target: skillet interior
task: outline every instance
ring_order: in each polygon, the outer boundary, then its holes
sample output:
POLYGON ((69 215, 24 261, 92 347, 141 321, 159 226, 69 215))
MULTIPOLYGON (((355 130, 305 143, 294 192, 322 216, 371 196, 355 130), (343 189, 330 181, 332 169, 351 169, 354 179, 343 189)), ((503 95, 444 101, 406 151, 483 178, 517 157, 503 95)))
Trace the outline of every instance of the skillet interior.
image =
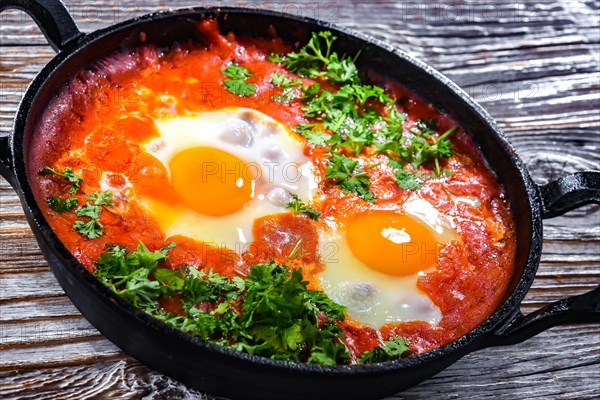
MULTIPOLYGON (((487 162, 505 188, 517 226, 517 270, 503 306, 483 324, 455 342, 416 357, 379 365, 330 367, 292 364, 249 356, 203 342, 159 323, 118 298, 88 273, 57 240, 37 206, 28 185, 22 185, 24 197, 29 206, 26 213, 53 271, 75 304, 100 331, 129 353, 148 364, 190 385, 216 393, 245 396, 251 394, 272 395, 294 392, 297 397, 331 398, 332 393, 350 398, 370 398, 393 393, 415 384, 439 371, 482 343, 486 334, 515 311, 532 281, 538 263, 541 237, 538 194, 528 174, 499 129, 487 114, 451 82, 427 66, 373 39, 361 35, 351 36, 327 24, 307 19, 282 17, 274 12, 224 9, 224 13, 218 13, 221 31, 245 35, 267 36, 272 26, 278 34, 291 43, 304 43, 313 31, 330 29, 339 37, 337 51, 350 54, 363 51, 358 63, 397 80, 429 102, 451 114, 473 138, 487 162)), ((203 40, 194 26, 204 9, 152 15, 129 21, 87 36, 61 53, 35 79, 25 97, 15 125, 15 143, 22 152, 14 157, 19 183, 28 182, 26 162, 31 152, 31 136, 38 119, 46 106, 73 75, 93 62, 121 49, 142 45, 140 32, 146 33, 145 43, 169 45, 176 41, 203 40)))

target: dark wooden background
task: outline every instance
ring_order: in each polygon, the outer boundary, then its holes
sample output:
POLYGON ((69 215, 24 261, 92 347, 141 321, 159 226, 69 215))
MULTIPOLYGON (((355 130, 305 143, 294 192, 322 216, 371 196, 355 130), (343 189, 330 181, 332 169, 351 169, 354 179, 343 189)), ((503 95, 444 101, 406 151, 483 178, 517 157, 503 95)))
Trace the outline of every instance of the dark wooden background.
MULTIPOLYGON (((177 1, 65 1, 81 30, 88 32, 136 16, 161 9, 203 5, 243 5, 301 14, 331 21, 380 38, 421 58, 450 77, 483 104, 504 129, 539 184, 577 170, 600 169, 600 56, 599 1, 575 0, 521 2, 493 0, 480 1, 398 2, 381 0, 343 2, 289 1, 225 2, 177 1)), ((0 179, 0 398, 7 399, 206 399, 210 398, 148 368, 129 357, 101 335, 76 311, 51 274, 26 222, 16 195, 5 181, 0 179)), ((583 399, 600 398, 600 327, 592 324, 557 326, 520 345, 477 351, 426 382, 394 397, 398 399, 438 398, 459 399, 583 399)), ((557 299, 591 290, 600 280, 600 207, 589 206, 545 223, 544 253, 537 278, 522 308, 527 313, 557 299)), ((0 15, 0 135, 9 134, 17 105, 31 79, 54 54, 33 22, 23 13, 11 10, 0 15)))

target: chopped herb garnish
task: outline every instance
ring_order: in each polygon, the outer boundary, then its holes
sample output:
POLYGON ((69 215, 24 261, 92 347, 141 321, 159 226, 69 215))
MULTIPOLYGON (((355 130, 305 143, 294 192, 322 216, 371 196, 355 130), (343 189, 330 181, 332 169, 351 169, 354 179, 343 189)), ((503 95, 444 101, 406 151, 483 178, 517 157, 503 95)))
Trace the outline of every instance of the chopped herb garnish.
POLYGON ((277 63, 281 63, 284 59, 285 57, 279 54, 273 53, 271 53, 267 56, 267 60, 270 62, 277 63))
POLYGON ((245 97, 255 94, 256 90, 255 86, 243 80, 225 80, 224 83, 227 90, 231 92, 240 96, 245 97))
POLYGON ((75 215, 79 217, 87 217, 92 220, 85 222, 87 221, 78 220, 74 223, 73 228, 84 236, 88 237, 90 239, 94 239, 102 236, 103 225, 98 220, 102 210, 101 206, 112 206, 112 191, 97 191, 89 195, 85 204, 76 209, 75 215))
POLYGON ((344 320, 345 316, 344 312, 346 307, 333 302, 324 292, 312 290, 307 292, 307 296, 310 300, 317 308, 318 310, 322 312, 328 317, 339 320, 344 320))
POLYGON ((282 90, 281 94, 273 95, 273 99, 279 101, 286 103, 290 102, 294 99, 300 96, 303 85, 301 80, 297 79, 291 79, 286 75, 282 73, 271 73, 271 83, 275 86, 280 87, 282 90))
POLYGON ((230 62, 224 70, 220 71, 225 75, 230 78, 236 80, 241 79, 245 79, 252 76, 250 70, 245 67, 241 66, 236 62, 230 62))
MULTIPOLYGON (((296 52, 285 55, 271 55, 268 59, 273 62, 280 63, 290 71, 306 77, 325 79, 342 85, 337 89, 322 89, 318 82, 305 88, 299 80, 293 80, 282 73, 272 74, 271 79, 273 84, 284 88, 284 93, 275 96, 279 101, 290 102, 289 96, 285 96, 285 87, 294 87, 294 93, 301 87, 304 115, 312 121, 296 125, 295 131, 306 138, 309 143, 318 146, 330 146, 330 153, 347 154, 357 157, 375 147, 377 151, 389 155, 397 164, 394 178, 400 187, 407 190, 420 189, 428 178, 442 176, 440 162, 452 156, 452 147, 448 137, 457 127, 452 128, 437 138, 437 119, 417 120, 407 136, 403 136, 406 115, 397 110, 394 99, 389 96, 382 87, 364 84, 360 78, 353 58, 338 55, 332 48, 336 38, 329 32, 313 33, 308 43, 296 52), (417 172, 423 164, 432 164, 431 174, 417 172)), ((349 160, 330 159, 327 172, 347 192, 356 192, 368 201, 374 201, 368 188, 368 176, 358 173, 355 180, 347 181, 346 177, 338 176, 340 169, 347 176, 346 167, 351 167, 353 162, 349 160)))
POLYGON ((309 143, 322 146, 325 145, 327 140, 329 140, 330 136, 325 135, 320 125, 318 124, 298 124, 295 128, 296 132, 306 138, 309 143))
POLYGON ((57 212, 62 213, 72 210, 78 205, 78 197, 62 198, 55 196, 49 196, 46 200, 46 202, 51 209, 57 212))
POLYGON ((76 231, 90 239, 95 239, 101 236, 102 234, 103 225, 96 219, 92 219, 87 222, 80 220, 75 221, 73 227, 76 231))
POLYGON ((87 203, 79 207, 75 212, 76 215, 80 217, 84 216, 87 217, 94 219, 98 219, 101 209, 100 207, 88 202, 87 203))
POLYGON ((38 173, 43 176, 54 175, 59 176, 68 180, 72 184, 69 190, 69 193, 74 194, 80 189, 80 185, 83 179, 74 173, 70 167, 66 167, 62 172, 58 172, 50 167, 46 166, 38 173))
POLYGON ((343 189, 344 193, 354 193, 368 202, 374 203, 376 200, 369 188, 371 182, 368 176, 364 173, 359 165, 357 160, 353 160, 343 155, 337 154, 332 154, 332 158, 328 160, 328 165, 325 174, 326 179, 332 179, 335 184, 343 189))
POLYGON ((101 206, 110 206, 112 203, 112 193, 109 189, 105 191, 93 192, 88 198, 89 201, 93 202, 94 205, 101 206))
MULTIPOLYGON (((95 192, 88 196, 84 205, 78 207, 75 211, 75 216, 91 218, 89 221, 77 220, 73 225, 73 229, 90 239, 99 238, 102 234, 103 225, 98 220, 101 210, 100 206, 110 206, 112 201, 112 193, 109 191, 95 192)), ((74 193, 78 191, 83 180, 82 178, 76 175, 70 167, 65 168, 62 172, 58 172, 50 167, 46 166, 38 173, 43 176, 50 175, 56 175, 66 179, 72 183, 68 193, 74 193)), ((77 197, 63 198, 55 196, 49 196, 46 201, 50 208, 61 213, 73 210, 79 203, 77 197)))
POLYGON ((315 209, 311 207, 306 205, 299 197, 299 196, 293 193, 290 193, 292 200, 286 204, 286 208, 290 209, 297 213, 303 213, 307 215, 312 219, 317 220, 321 213, 315 209))
POLYGON ((307 289, 308 282, 304 281, 300 269, 290 270, 284 265, 273 262, 253 265, 245 279, 224 277, 211 271, 207 273, 190 266, 174 269, 163 268, 162 263, 167 257, 170 246, 151 252, 144 244, 140 243, 136 250, 130 252, 123 246, 109 246, 96 262, 95 275, 114 292, 133 304, 174 327, 213 342, 252 354, 284 360, 330 365, 350 363, 350 353, 344 342, 344 333, 335 323, 344 319, 344 307, 333 302, 325 293, 307 289), (162 309, 158 300, 171 295, 178 295, 182 301, 184 315, 174 315, 162 309), (210 304, 209 309, 196 307, 199 303, 210 304))
POLYGON ((332 340, 325 340, 321 343, 313 346, 311 354, 307 362, 312 364, 335 365, 343 363, 347 363, 350 359, 350 354, 346 345, 338 338, 336 338, 334 333, 332 333, 332 340))
POLYGON ((294 247, 288 256, 288 260, 291 260, 304 253, 305 251, 301 249, 302 242, 302 238, 300 238, 296 243, 294 247))
POLYGON ((225 79, 224 82, 226 89, 232 93, 245 97, 255 94, 256 90, 256 86, 247 82, 246 79, 252 76, 250 70, 232 61, 224 70, 220 71, 231 79, 225 79))
POLYGON ((333 148, 340 147, 344 148, 348 150, 357 157, 360 155, 364 148, 371 146, 374 142, 374 132, 366 125, 364 120, 353 120, 349 125, 341 125, 345 128, 343 130, 339 130, 331 136, 327 143, 331 144, 333 148))
POLYGON ((426 137, 432 136, 437 134, 437 120, 433 119, 424 120, 420 119, 415 122, 415 127, 412 132, 419 136, 426 137))
POLYGON ((362 353, 357 360, 358 364, 385 362, 397 359, 410 350, 407 346, 409 340, 399 337, 394 337, 385 342, 380 346, 375 347, 373 350, 362 353))
POLYGON ((167 258, 168 247, 152 252, 141 242, 135 251, 129 253, 124 246, 113 246, 100 256, 96 263, 95 275, 100 278, 102 282, 122 297, 134 305, 147 311, 155 308, 157 300, 161 293, 161 282, 149 279, 150 275, 156 271, 159 262, 167 258))
POLYGON ((268 59, 273 62, 280 62, 289 70, 305 77, 314 78, 320 77, 325 78, 337 83, 356 83, 360 82, 357 68, 353 59, 342 57, 341 61, 337 53, 332 51, 332 45, 336 38, 331 32, 327 31, 316 33, 313 32, 310 41, 297 52, 290 53, 285 56, 273 56, 268 59))
POLYGON ((423 188, 423 183, 418 179, 419 177, 417 173, 411 172, 403 168, 399 168, 394 174, 395 182, 403 189, 408 190, 417 190, 423 188))

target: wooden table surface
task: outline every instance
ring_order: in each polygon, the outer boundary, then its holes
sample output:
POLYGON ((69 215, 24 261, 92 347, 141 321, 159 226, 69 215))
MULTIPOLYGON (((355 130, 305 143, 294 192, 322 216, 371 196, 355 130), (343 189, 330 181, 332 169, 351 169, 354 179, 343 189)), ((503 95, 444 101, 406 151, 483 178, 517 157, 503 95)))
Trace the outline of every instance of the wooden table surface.
MULTIPOLYGON (((329 2, 306 1, 212 2, 190 1, 85 1, 65 1, 81 30, 87 32, 159 9, 204 5, 243 5, 300 14, 334 22, 382 39, 421 58, 450 77, 479 101, 504 129, 539 184, 577 170, 600 169, 600 26, 599 3, 593 0, 520 2, 511 0, 416 2, 375 1, 329 2)), ((204 395, 150 369, 123 353, 90 325, 66 297, 47 266, 25 220, 17 197, 5 180, 0 180, 0 398, 5 399, 211 399, 204 395)), ((596 323, 555 327, 519 345, 476 351, 428 381, 398 395, 394 399, 442 398, 457 399, 483 398, 508 399, 600 399, 600 328, 596 323)), ((525 314, 553 301, 590 290, 600 281, 600 207, 588 206, 544 223, 544 250, 538 275, 522 307, 525 314)), ((13 116, 29 81, 55 55, 38 29, 25 13, 10 10, 0 15, 0 135, 10 134, 13 116)))

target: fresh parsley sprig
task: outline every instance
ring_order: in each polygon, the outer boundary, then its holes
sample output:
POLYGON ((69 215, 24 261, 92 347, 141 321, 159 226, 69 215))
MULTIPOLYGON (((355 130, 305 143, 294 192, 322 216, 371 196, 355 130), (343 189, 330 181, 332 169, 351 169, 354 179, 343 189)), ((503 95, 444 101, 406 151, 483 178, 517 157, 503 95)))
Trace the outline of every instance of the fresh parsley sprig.
POLYGON ((330 136, 325 134, 321 125, 317 123, 311 123, 307 124, 301 123, 303 124, 299 124, 294 128, 295 132, 306 138, 309 143, 320 146, 324 146, 328 140, 329 140, 330 136))
POLYGON ((78 204, 78 197, 62 198, 55 196, 50 196, 46 198, 46 202, 51 209, 59 213, 62 213, 73 210, 78 204))
POLYGON ((289 70, 303 77, 316 78, 318 77, 325 78, 337 83, 359 83, 360 81, 358 70, 355 64, 355 59, 343 57, 340 58, 336 52, 332 51, 332 46, 336 38, 330 31, 323 31, 317 33, 313 32, 311 38, 308 43, 297 52, 293 52, 284 56, 276 55, 271 55, 268 59, 273 62, 280 62, 289 70))
POLYGON ((376 202, 374 194, 370 191, 369 187, 371 183, 368 175, 364 173, 357 160, 353 160, 344 155, 334 153, 328 161, 325 173, 326 179, 332 180, 335 184, 343 189, 344 193, 354 193, 368 202, 372 203, 376 202))
POLYGON ((381 345, 374 348, 373 350, 362 353, 357 359, 357 363, 361 364, 370 363, 375 363, 389 361, 397 359, 401 357, 410 350, 407 345, 408 345, 409 341, 401 337, 393 337, 385 342, 381 345))
MULTIPOLYGON (((344 341, 344 333, 337 324, 345 319, 345 308, 331 300, 324 292, 307 289, 308 282, 304 281, 301 269, 289 270, 286 265, 273 262, 254 264, 244 279, 237 277, 229 278, 213 272, 200 271, 192 266, 184 266, 174 269, 164 268, 162 264, 168 257, 168 251, 176 245, 172 244, 151 252, 141 241, 134 251, 129 251, 123 246, 110 244, 96 262, 95 275, 108 287, 123 298, 173 327, 221 345, 252 354, 277 359, 326 365, 347 364, 351 361, 350 352, 344 341), (164 310, 160 305, 160 299, 175 295, 181 299, 183 313, 174 314, 164 310)), ((378 362, 398 358, 406 352, 405 346, 407 342, 400 338, 395 338, 368 352, 361 354, 358 359, 359 363, 378 362)))
POLYGON ((75 211, 75 215, 79 217, 84 217, 91 218, 87 221, 83 220, 78 220, 73 224, 73 228, 82 235, 90 239, 95 239, 102 236, 103 225, 99 221, 99 217, 102 210, 101 206, 112 206, 112 191, 97 191, 89 195, 85 204, 79 207, 75 211))
POLYGON ((246 278, 230 278, 211 272, 206 273, 191 266, 177 269, 164 268, 161 264, 167 258, 168 246, 160 250, 151 251, 141 242, 135 250, 130 252, 123 246, 111 246, 97 259, 95 274, 106 285, 126 300, 174 327, 214 342, 253 354, 279 359, 325 364, 349 363, 350 353, 343 341, 343 333, 334 322, 344 319, 344 308, 330 300, 324 293, 307 290, 307 282, 303 280, 301 270, 289 270, 286 266, 272 262, 252 266, 246 278), (160 307, 159 299, 176 294, 182 299, 184 315, 171 314, 160 307), (209 303, 210 312, 196 307, 200 303, 209 303), (318 317, 318 313, 324 313, 325 323, 318 317))
POLYGON ((247 82, 247 79, 253 75, 251 71, 235 62, 229 63, 225 69, 220 72, 224 75, 231 79, 224 79, 224 84, 227 90, 237 95, 244 97, 250 96, 256 93, 256 86, 247 82))
POLYGON ((290 192, 291 201, 286 204, 286 208, 290 209, 297 213, 301 213, 305 214, 314 220, 318 219, 321 213, 317 210, 311 207, 306 205, 299 197, 299 196, 295 194, 290 192))
POLYGON ((453 152, 450 140, 447 138, 458 128, 455 126, 448 130, 436 139, 432 141, 432 137, 438 134, 431 129, 435 129, 435 120, 430 120, 426 123, 418 121, 416 125, 418 130, 413 129, 413 134, 416 133, 420 136, 413 136, 409 141, 401 138, 396 141, 388 141, 377 146, 378 150, 382 152, 386 152, 390 157, 388 165, 395 170, 394 177, 399 186, 406 190, 417 190, 423 187, 425 181, 442 176, 451 176, 450 171, 446 169, 442 170, 440 164, 441 160, 447 159, 452 156, 453 152), (431 173, 424 173, 419 171, 419 167, 426 163, 434 163, 433 170, 431 173), (403 141, 407 143, 402 145, 403 141))
POLYGON ((281 88, 281 94, 274 94, 272 97, 273 99, 284 103, 288 103, 300 96, 303 85, 302 81, 299 79, 293 79, 289 78, 286 74, 280 73, 271 73, 271 84, 277 87, 281 88))
MULTIPOLYGON (((418 120, 405 137, 403 125, 407 116, 397 110, 394 99, 389 96, 381 86, 364 84, 360 78, 353 59, 344 56, 340 57, 332 48, 336 38, 331 32, 313 33, 308 43, 297 51, 284 55, 269 55, 269 61, 280 63, 290 71, 304 77, 325 79, 341 85, 336 89, 323 89, 320 83, 315 83, 307 87, 283 74, 272 75, 272 83, 284 87, 300 88, 302 93, 303 113, 311 122, 296 125, 295 131, 306 138, 309 143, 316 146, 330 146, 330 154, 349 154, 357 157, 374 146, 377 151, 388 155, 392 161, 394 178, 400 187, 407 190, 415 190, 421 188, 426 180, 448 174, 448 170, 441 170, 441 161, 452 156, 453 150, 448 137, 456 130, 456 126, 438 137, 436 119, 418 120), (418 171, 423 164, 432 164, 432 173, 418 171)), ((355 192, 369 200, 368 177, 358 172, 356 179, 348 181, 353 175, 346 170, 354 165, 351 160, 337 158, 328 161, 328 175, 346 192, 355 192)), ((282 95, 277 97, 281 101, 290 100, 282 95)))
POLYGON ((76 193, 80 188, 80 185, 83 180, 84 179, 75 174, 71 167, 66 167, 61 173, 48 166, 45 166, 38 174, 42 176, 55 175, 66 179, 72 184, 69 190, 69 193, 72 194, 76 193))
POLYGON ((167 258, 167 252, 173 246, 167 246, 155 251, 150 251, 141 241, 136 250, 131 252, 121 245, 109 246, 108 250, 100 256, 96 263, 95 275, 106 285, 117 294, 137 307, 148 312, 157 308, 157 300, 161 294, 161 282, 150 279, 150 275, 156 272, 159 263, 167 258))

